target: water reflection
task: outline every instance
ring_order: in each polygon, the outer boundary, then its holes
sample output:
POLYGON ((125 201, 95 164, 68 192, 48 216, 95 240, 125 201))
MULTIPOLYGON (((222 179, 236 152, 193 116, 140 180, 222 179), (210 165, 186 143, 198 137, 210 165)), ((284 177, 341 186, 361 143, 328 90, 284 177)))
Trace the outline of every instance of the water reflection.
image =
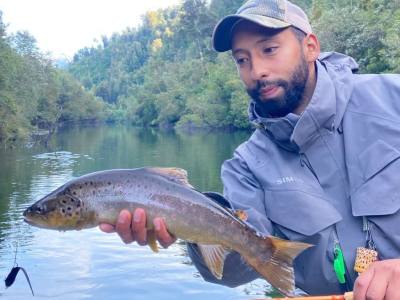
MULTIPOLYGON (((4 279, 13 265, 15 248, 18 243, 17 263, 28 271, 37 299, 147 299, 152 298, 173 299, 188 297, 192 299, 203 299, 209 297, 221 299, 250 299, 254 296, 261 296, 270 291, 268 285, 261 280, 233 289, 211 284, 202 280, 187 255, 184 243, 179 241, 168 249, 154 255, 149 248, 123 244, 117 236, 101 233, 97 228, 75 232, 59 232, 34 228, 22 222, 22 212, 29 205, 71 179, 93 171, 115 168, 134 168, 144 166, 177 166, 188 170, 190 182, 200 190, 222 191, 219 175, 221 162, 231 156, 234 148, 248 137, 249 132, 222 132, 189 134, 181 132, 162 132, 154 130, 141 130, 126 126, 104 127, 93 128, 71 128, 61 132, 49 140, 46 147, 36 145, 28 149, 0 150, 0 162, 2 169, 0 176, 0 273, 4 279)), ((25 280, 20 274, 14 286, 6 290, 0 286, 0 296, 6 299, 30 299, 32 295, 25 280)))

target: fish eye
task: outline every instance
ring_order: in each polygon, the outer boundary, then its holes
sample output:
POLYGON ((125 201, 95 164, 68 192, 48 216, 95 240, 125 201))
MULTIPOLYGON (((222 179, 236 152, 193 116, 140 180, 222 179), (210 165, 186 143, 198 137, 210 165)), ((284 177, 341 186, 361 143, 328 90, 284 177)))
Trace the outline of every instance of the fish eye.
POLYGON ((42 208, 39 206, 38 205, 35 209, 36 211, 40 213, 41 211, 42 213, 42 208))

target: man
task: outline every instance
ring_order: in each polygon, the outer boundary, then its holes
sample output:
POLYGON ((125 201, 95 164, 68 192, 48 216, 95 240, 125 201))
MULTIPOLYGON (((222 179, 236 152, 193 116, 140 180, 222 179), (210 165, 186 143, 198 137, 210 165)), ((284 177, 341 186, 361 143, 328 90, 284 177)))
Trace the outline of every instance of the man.
MULTIPOLYGON (((400 299, 400 190, 398 182, 400 171, 400 75, 356 75, 357 65, 352 58, 336 53, 320 53, 320 46, 304 12, 298 7, 285 0, 249 0, 234 15, 228 16, 219 22, 214 31, 213 38, 214 48, 221 52, 231 50, 240 76, 250 97, 249 116, 257 128, 249 140, 238 147, 232 159, 225 162, 222 168, 224 194, 234 209, 245 209, 248 215, 248 222, 264 234, 269 234, 316 245, 299 255, 295 262, 296 285, 311 294, 343 293, 354 288, 354 299, 400 299), (358 276, 354 269, 357 247, 362 247, 371 253, 378 253, 379 260, 358 276), (341 262, 344 274, 339 269, 341 262)), ((226 259, 223 277, 220 281, 211 275, 198 254, 196 245, 189 245, 189 253, 203 277, 207 280, 231 286, 242 284, 259 276, 243 262, 237 253, 231 253, 226 259)), ((124 242, 146 243, 145 216, 144 210, 135 210, 133 218, 129 211, 122 211, 116 229, 124 242)), ((159 241, 165 247, 174 242, 162 220, 155 218, 154 223, 159 241)), ((115 228, 104 224, 100 228, 111 233, 115 228)))

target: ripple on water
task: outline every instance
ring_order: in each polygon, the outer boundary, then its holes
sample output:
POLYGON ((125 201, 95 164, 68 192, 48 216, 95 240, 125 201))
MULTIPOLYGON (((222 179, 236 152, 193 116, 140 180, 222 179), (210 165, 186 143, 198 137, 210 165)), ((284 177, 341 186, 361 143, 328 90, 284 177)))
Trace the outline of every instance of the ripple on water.
MULTIPOLYGON (((182 245, 175 244, 168 249, 163 249, 157 254, 146 247, 142 247, 135 245, 124 245, 115 234, 106 235, 97 229, 63 233, 55 231, 33 229, 33 243, 29 244, 30 252, 25 252, 19 256, 19 264, 28 270, 37 298, 72 299, 111 299, 117 295, 121 299, 129 299, 134 295, 134 299, 147 299, 152 298, 175 299, 189 296, 193 299, 204 299, 204 297, 215 297, 219 299, 240 299, 246 292, 246 287, 235 289, 225 288, 205 282, 194 274, 198 273, 195 268, 182 263, 187 257, 182 255, 183 251, 182 245)), ((25 299, 29 296, 26 284, 21 276, 17 284, 6 291, 7 299, 25 299)), ((263 280, 258 295, 264 295, 265 287, 263 280)), ((10 261, 14 258, 10 252, 6 259, 10 261)), ((250 289, 255 296, 254 283, 250 289)), ((5 266, 1 266, 1 271, 5 270, 5 266)))
MULTIPOLYGON (((106 167, 159 164, 162 157, 162 165, 181 165, 189 170, 193 160, 193 155, 189 155, 186 163, 182 154, 201 146, 190 145, 190 149, 176 151, 173 147, 169 152, 171 157, 158 154, 165 153, 165 146, 151 145, 151 149, 139 154, 137 145, 141 145, 141 141, 129 141, 137 135, 132 135, 130 129, 115 149, 113 143, 99 141, 99 149, 93 150, 97 165, 92 164, 93 158, 85 154, 77 154, 77 149, 89 149, 85 147, 79 148, 74 145, 70 147, 63 145, 62 149, 68 150, 34 154, 27 152, 25 156, 16 157, 15 169, 20 168, 6 184, 12 186, 12 191, 0 200, 7 205, 0 216, 0 277, 4 278, 13 266, 15 246, 18 242, 17 263, 28 271, 36 297, 31 297, 29 288, 23 276, 19 275, 14 285, 5 291, 4 285, 0 285, 0 298, 9 300, 44 299, 74 300, 85 299, 172 299, 189 298, 193 300, 209 298, 218 299, 250 299, 265 295, 270 287, 262 280, 233 289, 205 282, 191 263, 187 256, 184 244, 175 244, 168 249, 155 254, 147 247, 123 244, 115 234, 104 234, 96 228, 77 232, 60 232, 35 228, 22 223, 22 212, 26 207, 76 176, 88 173, 93 169, 102 169, 106 167), (101 146, 106 144, 109 152, 103 154, 101 146), (181 153, 180 157, 173 157, 174 153, 181 153), (132 147, 123 148, 126 144, 132 147)), ((215 167, 207 164, 211 161, 207 156, 204 165, 206 172, 198 170, 198 182, 194 173, 193 177, 197 183, 215 167)), ((210 183, 205 180, 203 185, 210 189, 210 183)), ((185 146, 174 141, 170 145, 185 146)), ((215 153, 222 153, 216 149, 215 153)))

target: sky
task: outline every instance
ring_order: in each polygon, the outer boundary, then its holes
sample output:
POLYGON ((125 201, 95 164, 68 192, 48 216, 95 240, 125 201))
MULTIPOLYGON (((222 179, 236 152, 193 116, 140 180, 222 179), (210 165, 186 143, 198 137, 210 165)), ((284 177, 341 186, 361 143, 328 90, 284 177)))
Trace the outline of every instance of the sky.
POLYGON ((71 59, 78 49, 94 45, 95 38, 100 41, 102 35, 110 36, 113 32, 121 32, 128 27, 138 27, 141 23, 141 16, 147 11, 167 7, 181 3, 181 0, 0 0, 0 9, 3 13, 3 23, 8 24, 7 34, 22 30, 26 30, 36 38, 38 47, 44 52, 51 52, 52 58, 60 58, 64 57, 71 59))

